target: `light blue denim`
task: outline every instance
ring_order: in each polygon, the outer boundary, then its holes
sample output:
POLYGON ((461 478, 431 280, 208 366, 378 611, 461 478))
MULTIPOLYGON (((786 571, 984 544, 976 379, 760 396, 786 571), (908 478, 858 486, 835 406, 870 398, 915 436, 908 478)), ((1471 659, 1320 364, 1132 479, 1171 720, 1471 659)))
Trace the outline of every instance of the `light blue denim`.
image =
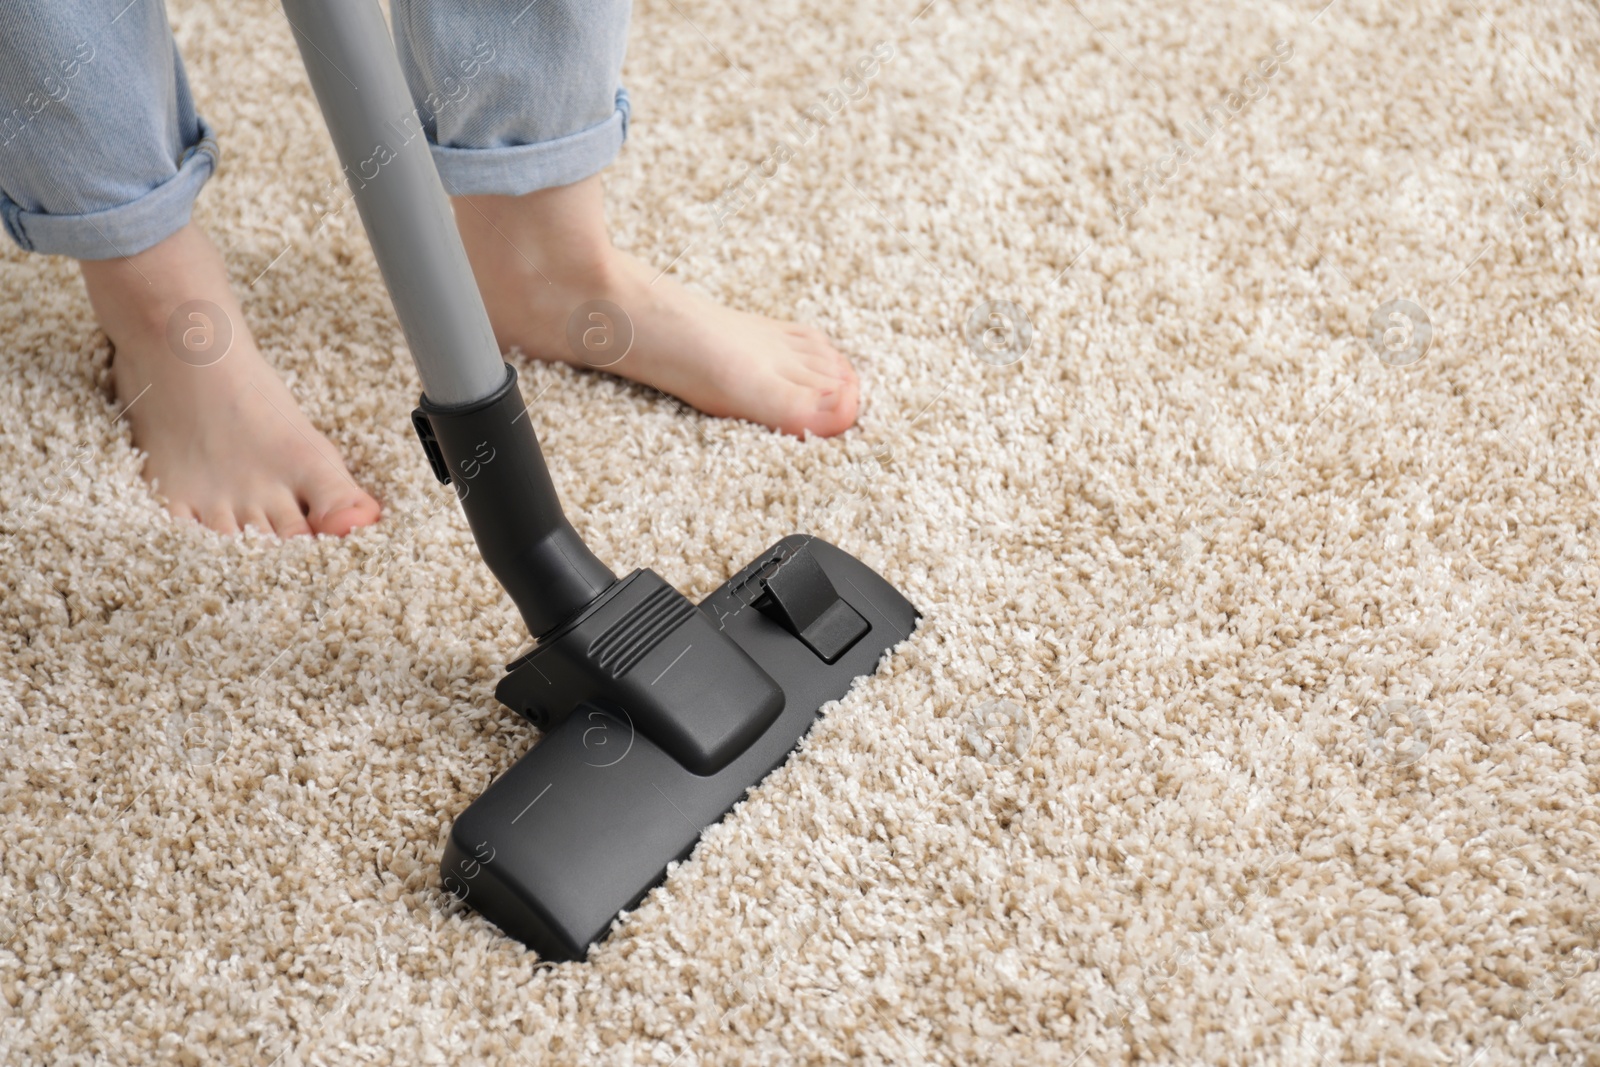
MULTIPOLYGON (((160 0, 0 0, 0 216, 9 235, 24 249, 85 259, 121 258, 153 246, 188 223, 194 200, 220 162, 216 133, 196 111, 187 78, 160 0)), ((392 0, 394 28, 401 63, 444 184, 451 193, 517 195, 579 181, 600 171, 616 156, 626 138, 629 104, 619 83, 631 0, 392 0)))

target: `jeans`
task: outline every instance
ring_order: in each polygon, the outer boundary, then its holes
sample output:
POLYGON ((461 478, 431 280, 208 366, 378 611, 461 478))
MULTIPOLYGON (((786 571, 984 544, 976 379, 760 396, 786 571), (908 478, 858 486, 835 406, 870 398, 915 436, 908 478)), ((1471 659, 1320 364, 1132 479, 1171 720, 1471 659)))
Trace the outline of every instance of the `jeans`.
MULTIPOLYGON (((5 0, 0 5, 0 216, 8 233, 24 249, 88 260, 130 256, 161 241, 188 223, 195 198, 220 161, 217 133, 197 112, 161 0, 5 0)), ((392 0, 393 27, 401 64, 443 183, 450 193, 517 195, 579 181, 598 172, 614 158, 626 138, 629 104, 619 80, 631 0, 392 0)))

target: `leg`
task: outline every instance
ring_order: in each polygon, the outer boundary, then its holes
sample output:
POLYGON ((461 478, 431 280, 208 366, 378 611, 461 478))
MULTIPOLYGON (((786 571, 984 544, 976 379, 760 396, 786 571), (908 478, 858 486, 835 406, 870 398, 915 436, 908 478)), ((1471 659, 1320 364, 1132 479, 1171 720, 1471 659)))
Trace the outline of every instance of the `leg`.
POLYGON ((137 446, 147 454, 144 472, 175 513, 228 533, 248 524, 286 536, 307 532, 343 533, 376 519, 379 506, 351 481, 336 451, 303 417, 292 397, 255 348, 217 250, 189 218, 194 199, 214 168, 217 152, 210 131, 196 113, 161 4, 79 3, 66 5, 12 4, 0 16, 0 213, 10 234, 24 249, 78 258, 96 316, 113 343, 113 380, 137 446))
POLYGON ((466 5, 393 0, 401 59, 446 187, 452 192, 463 240, 500 345, 519 348, 535 358, 603 368, 668 392, 710 414, 745 418, 791 433, 838 434, 855 422, 858 394, 855 372, 820 331, 719 307, 611 246, 597 172, 614 157, 626 134, 627 98, 617 87, 626 31, 628 0, 548 0, 486 12, 466 5), (608 319, 595 319, 598 330, 585 329, 583 305, 599 300, 614 304, 626 314, 633 341, 625 353, 615 353, 608 319))

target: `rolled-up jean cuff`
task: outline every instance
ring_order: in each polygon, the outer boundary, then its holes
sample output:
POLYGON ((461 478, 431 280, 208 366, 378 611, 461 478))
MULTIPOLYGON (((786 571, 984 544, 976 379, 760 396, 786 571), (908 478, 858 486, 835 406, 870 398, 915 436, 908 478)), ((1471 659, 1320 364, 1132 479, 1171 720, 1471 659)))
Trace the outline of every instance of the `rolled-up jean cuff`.
POLYGON ((444 186, 451 195, 522 195, 544 189, 568 185, 598 173, 616 157, 626 139, 630 107, 626 89, 617 90, 613 115, 586 129, 548 141, 499 148, 465 148, 429 145, 444 186))
POLYGON ((177 173, 135 200, 96 212, 68 215, 29 211, 0 194, 0 215, 10 236, 24 249, 44 254, 59 254, 86 261, 126 257, 148 249, 179 230, 190 220, 195 199, 217 166, 218 150, 213 129, 202 119, 198 120, 200 138, 179 159, 177 173))

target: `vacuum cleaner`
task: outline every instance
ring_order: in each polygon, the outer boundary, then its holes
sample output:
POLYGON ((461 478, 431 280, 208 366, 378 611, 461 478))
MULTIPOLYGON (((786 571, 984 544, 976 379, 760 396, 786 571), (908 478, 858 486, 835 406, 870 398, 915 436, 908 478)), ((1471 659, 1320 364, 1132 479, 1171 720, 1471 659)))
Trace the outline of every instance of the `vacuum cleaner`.
POLYGON ((543 737, 455 820, 442 859, 442 887, 547 959, 579 960, 693 848, 700 836, 791 753, 827 703, 842 697, 917 626, 918 611, 873 569, 831 544, 804 534, 783 537, 697 605, 649 568, 619 578, 590 551, 563 512, 512 367, 502 359, 377 0, 283 0, 283 4, 422 384, 412 424, 434 476, 455 491, 484 561, 513 601, 537 644, 510 664, 494 695, 542 732, 543 737))

